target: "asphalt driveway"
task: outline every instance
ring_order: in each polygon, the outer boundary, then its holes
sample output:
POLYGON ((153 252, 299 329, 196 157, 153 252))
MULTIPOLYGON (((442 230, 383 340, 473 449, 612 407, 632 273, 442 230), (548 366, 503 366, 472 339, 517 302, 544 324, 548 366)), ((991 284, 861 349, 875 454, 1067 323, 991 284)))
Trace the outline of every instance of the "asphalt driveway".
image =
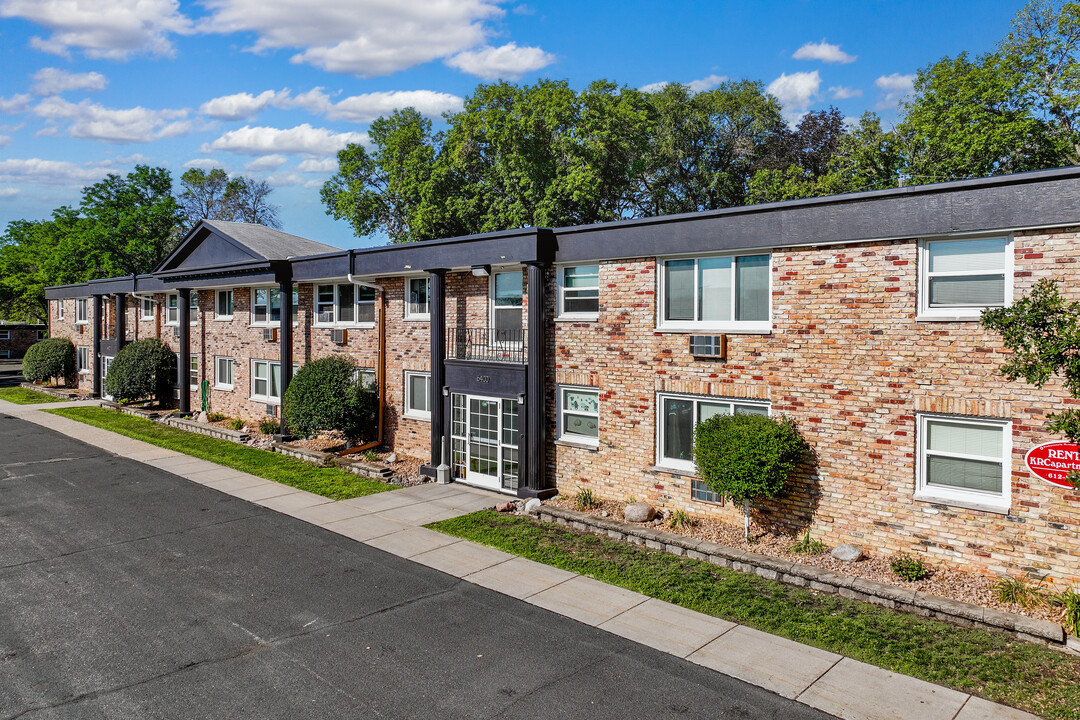
POLYGON ((822 713, 733 679, 290 518, 0 413, 0 720, 18 718, 532 718, 825 718, 822 713))

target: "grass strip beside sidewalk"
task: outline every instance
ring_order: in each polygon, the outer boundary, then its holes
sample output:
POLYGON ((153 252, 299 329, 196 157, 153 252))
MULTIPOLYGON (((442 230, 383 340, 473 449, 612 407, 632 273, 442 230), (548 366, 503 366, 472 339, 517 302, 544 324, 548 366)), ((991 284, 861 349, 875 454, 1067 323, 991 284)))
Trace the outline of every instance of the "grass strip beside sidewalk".
POLYGON ((65 399, 21 387, 6 387, 0 389, 0 400, 22 405, 58 402, 63 402, 65 399))
POLYGON ((524 517, 483 511, 427 525, 431 529, 590 577, 678 605, 830 651, 890 670, 956 689, 1057 720, 1080 720, 1080 658, 988 631, 964 628, 826 594, 821 594, 684 557, 675 556, 524 517))
POLYGON ((318 467, 308 462, 276 453, 197 434, 112 410, 92 407, 54 408, 45 411, 159 446, 336 500, 341 500, 391 490, 396 486, 361 478, 341 469, 318 467))

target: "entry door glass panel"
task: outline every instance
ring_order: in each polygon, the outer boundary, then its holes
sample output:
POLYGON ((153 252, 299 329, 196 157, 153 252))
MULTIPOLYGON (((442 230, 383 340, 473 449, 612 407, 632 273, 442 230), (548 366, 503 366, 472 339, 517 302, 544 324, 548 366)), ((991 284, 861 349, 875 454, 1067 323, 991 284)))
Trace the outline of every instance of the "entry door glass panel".
POLYGON ((470 398, 469 403, 469 472, 494 477, 498 475, 499 453, 499 401, 479 398, 470 398))

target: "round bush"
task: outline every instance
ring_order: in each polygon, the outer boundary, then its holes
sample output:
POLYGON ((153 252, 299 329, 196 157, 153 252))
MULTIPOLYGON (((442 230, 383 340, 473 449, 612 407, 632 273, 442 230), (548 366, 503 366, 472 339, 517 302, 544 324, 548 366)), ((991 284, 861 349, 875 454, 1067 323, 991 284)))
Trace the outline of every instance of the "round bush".
POLYGON ((359 379, 358 368, 351 359, 333 356, 311 361, 302 366, 293 377, 283 399, 282 414, 289 431, 304 437, 310 437, 321 431, 335 430, 343 432, 350 441, 372 436, 377 399, 370 388, 363 387, 359 379))
POLYGON ((775 418, 753 414, 716 415, 695 427, 694 457, 702 479, 714 492, 744 502, 762 498, 772 498, 781 492, 787 479, 797 466, 807 447, 792 420, 785 418, 775 418))
POLYGON ((76 353, 75 346, 69 338, 52 338, 40 341, 30 346, 24 356, 22 366, 22 373, 27 380, 33 382, 43 382, 56 378, 74 378, 76 370, 76 353))
POLYGON ((104 384, 105 393, 120 401, 130 401, 156 397, 160 400, 169 396, 175 374, 176 357, 169 348, 156 338, 148 338, 125 345, 117 354, 111 363, 104 384))

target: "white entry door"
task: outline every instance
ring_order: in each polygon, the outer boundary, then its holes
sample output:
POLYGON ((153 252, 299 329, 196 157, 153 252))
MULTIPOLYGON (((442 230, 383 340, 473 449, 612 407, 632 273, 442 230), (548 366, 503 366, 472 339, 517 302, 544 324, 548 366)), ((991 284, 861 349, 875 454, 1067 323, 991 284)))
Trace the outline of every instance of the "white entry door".
POLYGON ((519 477, 518 434, 518 400, 493 398, 454 393, 452 397, 452 472, 455 479, 489 489, 512 492, 517 490, 519 477))
POLYGON ((103 356, 101 366, 101 377, 102 399, 112 401, 114 396, 105 393, 105 379, 112 361, 114 358, 111 356, 103 356))

